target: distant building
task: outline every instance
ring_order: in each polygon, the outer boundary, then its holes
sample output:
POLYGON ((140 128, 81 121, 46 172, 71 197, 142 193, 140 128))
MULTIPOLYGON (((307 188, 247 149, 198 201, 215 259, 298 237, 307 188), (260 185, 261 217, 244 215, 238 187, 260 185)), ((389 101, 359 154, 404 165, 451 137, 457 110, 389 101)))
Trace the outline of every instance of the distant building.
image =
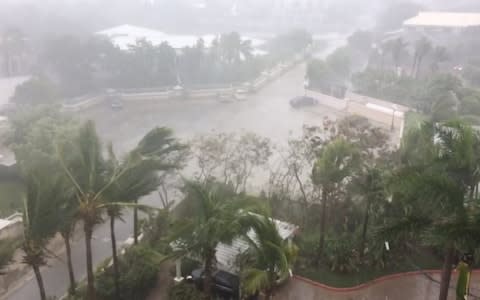
POLYGON ((445 12, 421 12, 416 16, 405 21, 404 22, 404 27, 411 30, 428 33, 431 32, 442 32, 461 33, 467 31, 471 31, 480 32, 480 13, 467 13, 445 12))
MULTIPOLYGON (((144 39, 156 46, 166 42, 172 47, 179 50, 187 47, 196 45, 198 39, 202 38, 206 49, 210 47, 213 41, 218 36, 211 34, 194 36, 196 35, 186 35, 170 34, 160 31, 152 29, 125 24, 120 26, 114 27, 94 33, 97 35, 109 38, 113 43, 115 45, 124 50, 128 50, 130 45, 135 45, 138 40, 144 39)), ((242 37, 243 40, 252 40, 252 46, 256 48, 263 44, 264 40, 247 37, 242 37)))

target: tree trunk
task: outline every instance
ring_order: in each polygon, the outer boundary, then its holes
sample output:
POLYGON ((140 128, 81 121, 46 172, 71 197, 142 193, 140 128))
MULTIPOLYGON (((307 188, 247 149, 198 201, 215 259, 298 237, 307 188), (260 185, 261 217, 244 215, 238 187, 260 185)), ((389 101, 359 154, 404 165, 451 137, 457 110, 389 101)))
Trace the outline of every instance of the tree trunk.
POLYGON ((413 58, 413 62, 411 72, 411 73, 412 78, 415 74, 416 67, 417 63, 417 54, 415 54, 413 58))
POLYGON ((451 276, 452 266, 454 260, 454 256, 455 252, 453 247, 449 246, 446 251, 444 258, 444 262, 442 270, 440 286, 440 289, 439 300, 447 300, 448 296, 449 289, 451 276))
POLYGON ((367 207, 365 212, 363 225, 361 241, 360 247, 361 245, 360 252, 360 256, 363 257, 365 251, 365 247, 366 237, 369 219, 370 203, 369 199, 368 201, 367 199, 367 207))
POLYGON ((415 72, 415 79, 417 79, 423 59, 423 56, 419 56, 418 59, 418 60, 415 72))
POLYGON ((212 299, 212 281, 213 283, 212 277, 213 269, 212 271, 212 266, 215 254, 215 250, 209 250, 205 258, 205 263, 204 272, 205 270, 204 289, 205 299, 209 300, 212 299))
POLYGON ((36 278, 39 290, 41 300, 45 300, 47 299, 44 285, 42 276, 40 271, 40 267, 37 265, 32 265, 33 270, 36 278))
POLYGON ((323 251, 325 239, 326 223, 326 215, 327 207, 328 193, 326 189, 322 187, 322 206, 321 211, 320 232, 319 246, 318 255, 319 260, 321 256, 323 251))
POLYGON ((120 299, 120 295, 119 274, 118 264, 117 247, 116 243, 115 226, 115 218, 114 214, 110 214, 110 225, 111 237, 112 251, 112 255, 114 274, 114 279, 115 295, 116 299, 120 299))
POLYGON ((67 231, 62 233, 62 237, 63 237, 66 249, 67 263, 68 272, 70 284, 69 289, 69 294, 71 295, 75 295, 76 287, 76 282, 75 277, 72 260, 71 254, 71 250, 70 237, 71 233, 67 231))
POLYGON ((95 284, 94 279, 93 264, 92 253, 91 243, 93 231, 93 226, 87 222, 85 222, 84 225, 85 238, 86 254, 87 277, 87 300, 96 300, 95 284))
MULTIPOLYGON (((133 213, 133 226, 134 244, 137 245, 138 243, 138 209, 135 205, 133 213)), ((135 200, 135 204, 137 205, 138 204, 138 200, 135 200)))

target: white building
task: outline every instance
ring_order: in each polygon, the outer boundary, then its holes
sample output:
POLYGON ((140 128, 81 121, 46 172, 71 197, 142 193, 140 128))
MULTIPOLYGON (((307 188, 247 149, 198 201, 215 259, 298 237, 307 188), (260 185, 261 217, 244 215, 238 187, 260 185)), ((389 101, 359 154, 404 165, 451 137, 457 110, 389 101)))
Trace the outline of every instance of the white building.
POLYGON ((405 21, 404 20, 404 25, 407 29, 424 32, 461 32, 469 30, 480 31, 480 13, 467 13, 445 12, 421 12, 416 16, 405 21))
MULTIPOLYGON (((120 26, 114 27, 94 33, 97 35, 109 38, 113 43, 115 45, 124 50, 128 50, 130 45, 135 45, 138 40, 144 39, 156 46, 164 42, 166 42, 175 49, 181 49, 189 46, 193 46, 197 43, 198 39, 202 38, 206 48, 210 47, 213 41, 217 36, 213 34, 199 35, 188 35, 170 34, 160 31, 152 29, 125 24, 120 26)), ((263 40, 244 36, 242 40, 251 40, 253 48, 257 48, 266 42, 263 40)))

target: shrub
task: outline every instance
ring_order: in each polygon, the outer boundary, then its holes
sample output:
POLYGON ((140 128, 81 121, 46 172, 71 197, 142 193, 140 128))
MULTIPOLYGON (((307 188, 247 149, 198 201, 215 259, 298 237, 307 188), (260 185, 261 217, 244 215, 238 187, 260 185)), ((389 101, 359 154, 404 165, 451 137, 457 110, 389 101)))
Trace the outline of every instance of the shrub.
POLYGON ((198 299, 202 299, 203 297, 202 293, 192 284, 185 282, 181 283, 173 286, 169 291, 169 300, 185 300, 198 299))
MULTIPOLYGON (((151 289, 156 284, 159 267, 162 257, 157 252, 150 248, 141 245, 132 248, 127 251, 124 256, 119 259, 121 299, 128 300, 141 300, 145 299, 151 289)), ((120 300, 115 298, 114 289, 113 267, 109 267, 102 273, 98 275, 96 280, 97 288, 97 292, 100 299, 107 300, 120 300)))
POLYGON ((334 238, 328 239, 325 245, 324 253, 326 261, 328 265, 332 271, 336 271, 344 273, 350 273, 355 271, 359 271, 359 269, 361 262, 358 250, 357 249, 356 240, 353 236, 349 235, 342 235, 334 238))

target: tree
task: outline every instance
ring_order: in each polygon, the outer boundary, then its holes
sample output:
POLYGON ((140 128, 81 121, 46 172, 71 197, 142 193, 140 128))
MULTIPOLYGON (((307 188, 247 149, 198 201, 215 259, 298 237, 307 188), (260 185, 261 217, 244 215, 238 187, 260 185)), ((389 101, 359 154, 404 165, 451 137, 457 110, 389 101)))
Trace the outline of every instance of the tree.
POLYGON ((415 42, 414 59, 412 69, 412 76, 418 79, 418 75, 424 58, 429 54, 432 49, 432 45, 430 41, 425 37, 421 38, 415 42))
POLYGON ((30 157, 34 159, 22 160, 18 163, 25 183, 26 191, 24 197, 23 220, 23 239, 22 248, 25 254, 22 261, 32 267, 39 289, 40 295, 40 299, 45 300, 47 299, 40 268, 46 264, 47 251, 46 248, 49 241, 58 230, 60 212, 58 209, 64 202, 64 197, 69 186, 65 184, 64 178, 58 170, 47 157, 42 157, 41 153, 35 153, 30 157), (47 172, 50 176, 44 176, 47 172))
POLYGON ((453 121, 442 124, 434 125, 428 122, 408 136, 407 143, 401 146, 405 148, 407 156, 402 158, 403 163, 395 178, 395 183, 392 187, 395 201, 402 201, 402 206, 406 208, 401 216, 391 221, 382 231, 385 237, 397 238, 406 232, 420 238, 424 244, 440 247, 444 253, 439 300, 447 299, 452 268, 457 251, 469 252, 478 246, 478 229, 475 224, 478 217, 477 205, 478 201, 473 195, 479 180, 477 173, 479 163, 478 150, 480 145, 479 138, 472 128, 457 121, 453 121), (409 144, 420 139, 424 140, 423 144, 409 144))
POLYGON ((39 77, 35 77, 30 79, 24 83, 16 87, 15 93, 12 99, 12 101, 18 105, 30 105, 49 104, 53 104, 59 100, 59 96, 55 86, 46 78, 46 77, 43 76, 39 77))
POLYGON ((185 186, 186 198, 183 200, 182 205, 187 205, 188 209, 183 210, 187 213, 179 221, 176 232, 173 232, 171 239, 174 241, 176 255, 183 256, 188 255, 200 259, 203 263, 205 277, 204 282, 204 291, 207 299, 212 299, 212 288, 213 284, 212 275, 215 267, 216 251, 217 246, 221 243, 229 244, 236 237, 245 231, 242 221, 248 215, 244 201, 237 197, 234 192, 223 184, 212 182, 203 183, 193 182, 186 182, 185 186))
POLYGON ((431 64, 431 68, 432 72, 434 72, 438 71, 440 62, 441 63, 449 60, 450 56, 446 48, 441 46, 436 46, 433 50, 431 57, 432 61, 431 64))
POLYGON ((242 271, 242 275, 244 290, 249 294, 254 294, 262 290, 265 295, 265 299, 272 299, 274 290, 277 285, 278 279, 282 280, 289 276, 289 272, 290 268, 293 264, 296 253, 296 249, 293 245, 289 245, 287 241, 283 240, 279 233, 275 220, 266 216, 253 214, 248 217, 246 224, 252 228, 253 235, 245 234, 244 237, 247 241, 250 247, 244 259, 244 268, 242 271))
MULTIPOLYGON (((9 143, 14 152, 17 163, 30 165, 35 164, 39 161, 48 162, 50 167, 49 174, 58 172, 63 176, 58 160, 55 156, 55 146, 57 142, 72 135, 75 129, 75 123, 61 116, 55 108, 39 106, 41 107, 25 107, 19 110, 12 118, 12 134, 9 143)), ((58 223, 57 228, 63 239, 66 247, 68 273, 70 282, 69 292, 73 295, 76 286, 72 262, 70 240, 73 233, 77 218, 76 219, 77 202, 71 189, 66 187, 65 188, 62 195, 56 195, 64 200, 60 203, 56 203, 57 219, 58 223)), ((22 186, 25 183, 21 181, 22 186)), ((66 181, 65 185, 69 185, 66 181)))
POLYGON ((25 37, 21 31, 17 29, 13 28, 3 32, 2 36, 0 36, 0 50, 2 53, 4 66, 3 67, 6 76, 8 77, 16 75, 19 73, 18 56, 24 54, 26 49, 25 37), (17 59, 17 61, 14 60, 17 59))
POLYGON ((360 245, 359 251, 361 255, 365 255, 366 245, 365 247, 368 231, 368 227, 371 222, 371 215, 376 212, 378 214, 381 209, 381 205, 385 202, 387 198, 385 188, 384 180, 381 172, 379 168, 373 167, 368 167, 365 173, 360 176, 360 181, 358 185, 361 190, 360 194, 364 197, 363 200, 365 207, 364 212, 362 229, 360 245))
POLYGON ((127 170, 105 191, 105 197, 112 206, 107 207, 107 214, 110 220, 110 226, 112 249, 112 253, 114 276, 115 294, 118 298, 120 295, 120 287, 119 282, 120 276, 119 271, 115 230, 115 219, 121 217, 121 213, 122 207, 114 204, 119 203, 134 203, 134 243, 138 244, 138 199, 149 194, 157 189, 161 183, 161 179, 158 173, 162 171, 166 171, 180 167, 179 158, 170 157, 177 155, 185 147, 176 141, 171 130, 167 128, 157 128, 146 135, 135 149, 130 152, 124 160, 120 161, 117 159, 112 148, 109 149, 110 156, 107 165, 107 169, 110 177, 114 176, 116 170, 127 170), (149 155, 150 159, 146 159, 133 166, 131 165, 131 161, 137 156, 143 155, 149 155))
POLYGON ((271 155, 271 144, 269 139, 261 137, 251 132, 248 132, 241 135, 229 134, 223 134, 203 136, 198 139, 194 144, 193 151, 199 168, 199 172, 196 176, 197 180, 205 182, 213 178, 219 181, 232 186, 235 192, 246 191, 248 183, 252 176, 255 170, 266 165, 271 155))
POLYGON ((385 48, 390 52, 396 69, 399 67, 403 56, 406 54, 406 48, 408 44, 404 42, 402 38, 398 38, 393 40, 388 41, 385 45, 385 48))
POLYGON ((353 175, 355 170, 359 164, 359 154, 355 147, 344 139, 340 137, 330 142, 322 149, 320 154, 316 161, 312 171, 312 179, 317 188, 321 189, 321 212, 319 234, 320 232, 319 247, 319 257, 323 250, 325 238, 327 213, 327 209, 330 197, 338 189, 340 184, 353 175))
POLYGON ((135 206, 131 204, 118 202, 112 204, 107 196, 107 191, 125 175, 134 170, 140 165, 148 162, 159 167, 163 162, 155 160, 169 147, 159 148, 157 138, 163 130, 157 128, 150 131, 142 141, 134 155, 129 155, 123 164, 111 167, 103 154, 103 149, 99 138, 96 132, 93 122, 88 121, 69 139, 59 144, 57 152, 65 174, 75 188, 75 196, 79 204, 77 214, 83 222, 83 229, 85 234, 87 281, 87 299, 96 300, 95 292, 92 253, 91 242, 94 228, 103 221, 103 216, 108 208, 126 205, 135 206))

